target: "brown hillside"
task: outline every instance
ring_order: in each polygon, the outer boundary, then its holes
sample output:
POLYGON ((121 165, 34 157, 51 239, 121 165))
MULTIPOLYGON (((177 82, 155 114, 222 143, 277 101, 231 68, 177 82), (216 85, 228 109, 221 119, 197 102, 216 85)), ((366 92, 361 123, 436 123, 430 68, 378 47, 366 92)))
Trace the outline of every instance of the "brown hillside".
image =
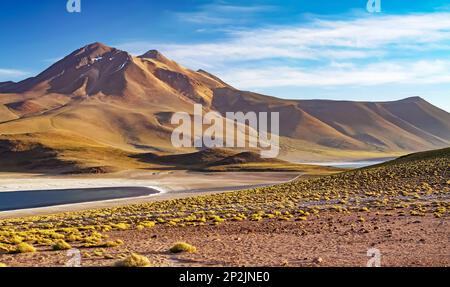
POLYGON ((229 88, 215 89, 215 95, 213 103, 214 108, 223 111, 229 110, 258 111, 274 111, 280 113, 281 135, 289 138, 307 141, 324 147, 343 149, 382 151, 414 151, 449 146, 450 124, 450 114, 433 106, 420 98, 411 98, 399 101, 378 103, 374 102, 331 101, 321 100, 284 100, 248 92, 244 92, 229 88))
POLYGON ((283 158, 294 160, 327 160, 332 159, 381 157, 447 146, 450 144, 450 115, 419 98, 387 103, 371 103, 328 101, 304 101, 284 100, 234 89, 210 73, 200 70, 196 72, 185 68, 153 49, 137 58, 126 52, 98 43, 94 43, 76 50, 38 75, 17 83, 11 82, 0 83, 0 135, 5 141, 20 138, 26 143, 41 144, 57 151, 60 156, 68 158, 83 167, 102 166, 108 157, 110 165, 121 169, 135 167, 135 163, 129 165, 130 155, 154 153, 159 154, 174 154, 194 152, 194 149, 177 149, 172 146, 170 137, 174 127, 170 123, 171 115, 176 112, 186 112, 192 115, 194 103, 203 104, 205 111, 216 110, 222 113, 239 111, 280 112, 281 122, 281 150, 283 158), (94 150, 92 143, 103 151, 97 154, 88 151, 94 150), (109 155, 99 158, 94 157, 105 153, 109 155), (64 137, 64 144, 58 142, 64 137))

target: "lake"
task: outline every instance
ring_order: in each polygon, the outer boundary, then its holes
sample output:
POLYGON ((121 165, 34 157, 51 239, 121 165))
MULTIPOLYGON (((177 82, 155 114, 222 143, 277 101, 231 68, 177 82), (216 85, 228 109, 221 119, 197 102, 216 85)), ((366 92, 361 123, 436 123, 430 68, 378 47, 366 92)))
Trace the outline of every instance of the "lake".
POLYGON ((0 211, 7 211, 24 209, 53 206, 69 204, 82 203, 108 200, 129 198, 153 195, 160 193, 157 190, 145 187, 107 187, 105 188, 92 188, 70 189, 48 190, 25 191, 7 192, 0 192, 0 211))
POLYGON ((380 164, 386 161, 360 161, 358 162, 334 162, 330 163, 322 164, 323 165, 331 166, 341 168, 349 168, 354 169, 361 168, 374 165, 380 164))
POLYGON ((356 169, 379 164, 380 164, 393 159, 389 159, 373 161, 364 161, 344 162, 313 162, 305 163, 303 164, 308 164, 324 166, 328 166, 340 168, 356 169))

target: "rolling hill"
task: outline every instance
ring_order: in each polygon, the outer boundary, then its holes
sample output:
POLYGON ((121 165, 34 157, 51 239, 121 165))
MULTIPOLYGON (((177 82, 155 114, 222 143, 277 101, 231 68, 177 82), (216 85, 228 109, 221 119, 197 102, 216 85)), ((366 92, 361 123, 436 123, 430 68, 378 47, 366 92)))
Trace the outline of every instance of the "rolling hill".
POLYGON ((159 155, 151 153, 147 154, 139 154, 134 157, 145 163, 160 165, 162 169, 186 169, 198 171, 213 172, 236 171, 256 171, 267 172, 272 171, 301 172, 310 175, 320 175, 337 173, 342 171, 342 169, 331 167, 292 163, 278 159, 266 158, 262 158, 259 153, 246 151, 242 152, 225 149, 206 149, 195 152, 183 154, 167 155, 159 155))
POLYGON ((450 114, 433 106, 419 97, 390 102, 360 102, 316 100, 284 100, 248 92, 238 91, 232 88, 226 87, 224 88, 216 89, 213 103, 213 107, 221 112, 239 110, 246 112, 251 111, 275 111, 280 113, 281 131, 281 136, 299 140, 304 140, 317 145, 330 148, 357 150, 402 151, 414 151, 448 146, 450 134, 450 114))
POLYGON ((233 112, 242 111, 280 112, 281 124, 281 158, 299 161, 309 161, 385 157, 430 149, 450 146, 450 114, 433 106, 420 98, 411 98, 394 102, 375 103, 363 102, 306 100, 285 100, 235 89, 218 78, 203 70, 192 71, 167 58, 157 51, 153 50, 136 57, 126 52, 98 43, 93 43, 75 51, 35 77, 19 82, 0 82, 0 147, 2 170, 35 170, 53 168, 48 162, 58 162, 53 169, 83 170, 149 168, 135 155, 153 153, 161 155, 195 152, 195 149, 176 149, 171 144, 170 139, 174 126, 170 124, 171 115, 176 112, 193 113, 193 104, 198 103, 204 106, 205 111, 233 112), (13 146, 23 146, 19 153, 13 146))

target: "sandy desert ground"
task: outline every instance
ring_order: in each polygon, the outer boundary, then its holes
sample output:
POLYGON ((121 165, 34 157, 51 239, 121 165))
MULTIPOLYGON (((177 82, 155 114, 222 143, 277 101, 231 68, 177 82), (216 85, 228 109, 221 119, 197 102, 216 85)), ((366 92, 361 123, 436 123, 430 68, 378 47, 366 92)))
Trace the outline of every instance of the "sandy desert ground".
MULTIPOLYGON (((259 222, 233 222, 218 226, 202 226, 181 228, 160 226, 142 231, 115 231, 107 233, 111 240, 120 239, 126 243, 118 248, 101 248, 83 249, 82 254, 81 266, 113 266, 116 261, 133 251, 148 257, 154 266, 170 267, 223 266, 233 267, 240 266, 303 267, 330 266, 366 266, 369 259, 366 252, 373 247, 381 252, 381 266, 450 266, 450 226, 448 221, 429 216, 418 219, 410 216, 353 214, 346 216, 330 213, 305 221, 293 221, 289 222, 274 220, 259 222), (197 253, 170 254, 169 248, 179 241, 188 242, 197 248, 197 253), (367 218, 365 222, 357 221, 360 216, 367 218)), ((0 255, 0 261, 10 266, 48 266, 63 267, 71 257, 67 255, 67 251, 53 251, 48 247, 36 254, 0 255)))

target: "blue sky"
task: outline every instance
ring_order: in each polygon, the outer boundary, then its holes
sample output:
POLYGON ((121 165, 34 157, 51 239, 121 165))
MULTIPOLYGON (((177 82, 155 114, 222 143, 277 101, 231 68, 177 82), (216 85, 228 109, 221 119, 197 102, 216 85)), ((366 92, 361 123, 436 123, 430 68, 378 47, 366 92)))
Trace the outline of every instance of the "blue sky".
POLYGON ((412 96, 420 96, 450 112, 450 2, 442 0, 381 0, 382 13, 368 13, 366 9, 367 0, 315 0, 257 1, 199 1, 179 0, 163 1, 135 0, 81 0, 82 12, 71 14, 66 11, 66 0, 1 0, 0 5, 0 81, 18 80, 35 75, 63 56, 84 45, 97 41, 138 54, 151 49, 158 49, 169 57, 190 68, 208 70, 238 88, 285 98, 306 99, 313 98, 380 101, 399 99, 412 96))

